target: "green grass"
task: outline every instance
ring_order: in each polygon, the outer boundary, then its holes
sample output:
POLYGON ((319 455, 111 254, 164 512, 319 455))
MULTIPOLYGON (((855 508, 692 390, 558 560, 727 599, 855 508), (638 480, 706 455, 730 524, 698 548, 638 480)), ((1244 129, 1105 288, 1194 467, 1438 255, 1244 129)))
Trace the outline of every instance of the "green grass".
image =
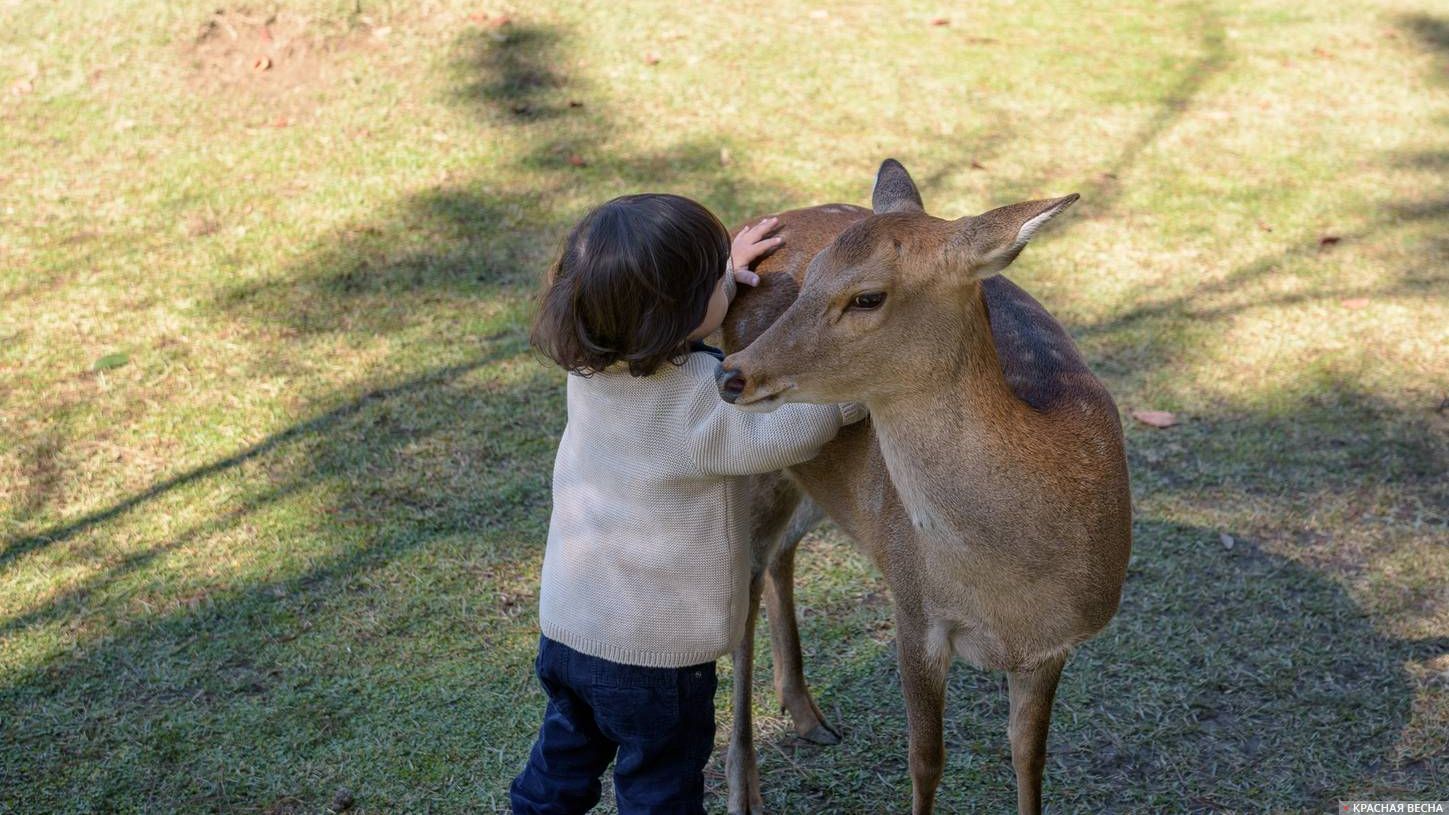
MULTIPOLYGON (((1174 410, 1183 424, 1160 432, 1127 421, 1138 544, 1120 616, 1068 663, 1051 738, 1046 796, 1060 812, 1326 812, 1337 798, 1449 798, 1449 163, 1449 7, 1431 2, 989 2, 956 8, 911 2, 808 8, 776 4, 347 2, 319 0, 234 8, 194 2, 0 3, 0 575, 0 812, 324 812, 344 786, 361 812, 500 812, 543 705, 530 673, 552 449, 563 422, 561 376, 528 353, 525 328, 536 280, 566 228, 594 202, 647 188, 696 196, 731 223, 772 210, 831 201, 864 202, 879 159, 896 155, 917 175, 930 212, 952 217, 1020 199, 1080 191, 1084 200, 1010 270, 1067 325, 1123 407, 1174 410), (249 67, 270 48, 270 70, 249 67)), ((910 791, 887 596, 877 573, 829 528, 805 542, 799 588, 809 677, 846 743, 826 750, 797 743, 768 691, 768 656, 756 675, 765 797, 773 812, 859 813, 900 810, 910 791)), ((951 674, 943 812, 1002 812, 1013 801, 1002 678, 960 666, 951 674)), ((716 753, 708 805, 722 811, 722 757, 716 753)))

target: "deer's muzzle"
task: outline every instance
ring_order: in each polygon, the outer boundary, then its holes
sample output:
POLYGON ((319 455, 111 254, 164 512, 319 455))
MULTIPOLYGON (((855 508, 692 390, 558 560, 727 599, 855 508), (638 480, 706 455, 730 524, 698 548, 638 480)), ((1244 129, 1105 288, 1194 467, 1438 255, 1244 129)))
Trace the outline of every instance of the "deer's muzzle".
POLYGON ((717 376, 717 385, 722 399, 733 405, 746 388, 746 379, 738 370, 722 367, 717 376))

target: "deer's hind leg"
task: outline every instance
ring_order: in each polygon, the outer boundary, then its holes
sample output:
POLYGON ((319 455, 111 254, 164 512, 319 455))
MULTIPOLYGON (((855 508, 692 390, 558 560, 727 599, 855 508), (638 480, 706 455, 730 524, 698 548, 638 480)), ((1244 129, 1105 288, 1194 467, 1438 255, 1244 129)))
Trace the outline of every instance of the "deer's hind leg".
POLYGON ((733 720, 731 738, 726 758, 726 774, 728 785, 728 797, 727 810, 730 815, 763 815, 764 811, 756 754, 753 742, 752 689, 754 633, 763 582, 763 574, 752 577, 750 592, 750 606, 743 638, 733 651, 733 689, 732 694, 733 720))
MULTIPOLYGON (((752 684, 755 628, 767 571, 788 541, 790 550, 809 528, 809 524, 796 535, 797 521, 804 522, 800 505, 809 503, 795 485, 780 473, 756 476, 751 483, 752 526, 752 571, 745 631, 741 642, 737 644, 733 653, 733 721, 726 761, 726 774, 729 790, 727 807, 730 815, 762 815, 764 810, 753 738, 752 684)), ((795 652, 798 663, 798 640, 795 652)))
POLYGON ((783 709, 789 712, 797 732, 805 740, 822 745, 833 745, 841 742, 840 734, 829 725, 813 699, 803 673, 803 661, 793 594, 795 553, 799 541, 823 519, 823 513, 808 498, 802 501, 792 517, 778 552, 768 566, 764 596, 770 625, 775 689, 783 709))

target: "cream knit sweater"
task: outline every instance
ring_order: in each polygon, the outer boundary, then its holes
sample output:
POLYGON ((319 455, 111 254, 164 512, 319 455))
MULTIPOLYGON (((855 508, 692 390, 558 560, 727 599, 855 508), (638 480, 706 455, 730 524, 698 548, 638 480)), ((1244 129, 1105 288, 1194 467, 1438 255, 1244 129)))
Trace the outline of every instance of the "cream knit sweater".
POLYGON ((617 662, 654 667, 679 667, 711 661, 730 651, 742 636, 747 612, 750 557, 747 475, 774 471, 809 459, 846 424, 866 416, 863 406, 787 404, 770 413, 747 413, 720 400, 714 380, 719 363, 710 353, 697 350, 682 367, 666 363, 648 377, 634 377, 618 367, 586 377, 570 374, 567 380, 567 424, 559 445, 553 476, 553 504, 540 589, 540 621, 543 634, 578 651, 617 662))

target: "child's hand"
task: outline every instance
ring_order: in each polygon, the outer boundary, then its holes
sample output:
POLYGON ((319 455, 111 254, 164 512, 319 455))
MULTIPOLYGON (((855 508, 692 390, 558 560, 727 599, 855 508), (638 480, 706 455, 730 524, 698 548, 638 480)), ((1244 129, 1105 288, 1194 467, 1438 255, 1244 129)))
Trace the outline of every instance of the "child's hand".
POLYGON ((762 256, 775 249, 783 243, 782 237, 770 237, 770 233, 779 227, 779 218, 769 217, 754 225, 742 229, 734 239, 731 246, 731 264, 736 282, 752 286, 759 284, 759 276, 751 271, 749 267, 762 256))

